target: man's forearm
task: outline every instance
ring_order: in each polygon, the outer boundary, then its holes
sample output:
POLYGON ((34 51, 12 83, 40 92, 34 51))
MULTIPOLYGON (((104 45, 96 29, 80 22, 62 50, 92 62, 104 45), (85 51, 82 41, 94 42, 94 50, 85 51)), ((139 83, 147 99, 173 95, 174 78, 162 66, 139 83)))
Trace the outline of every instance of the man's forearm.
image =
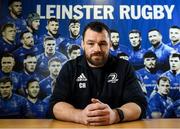
POLYGON ((82 123, 81 122, 80 118, 81 119, 80 113, 81 115, 81 110, 77 109, 74 108, 71 104, 64 102, 59 102, 55 104, 53 108, 53 112, 56 119, 65 121, 69 121, 78 123, 82 123))
POLYGON ((125 104, 119 108, 123 111, 124 115, 124 117, 123 121, 128 121, 137 120, 140 116, 142 111, 141 110, 140 106, 135 103, 132 102, 125 104))

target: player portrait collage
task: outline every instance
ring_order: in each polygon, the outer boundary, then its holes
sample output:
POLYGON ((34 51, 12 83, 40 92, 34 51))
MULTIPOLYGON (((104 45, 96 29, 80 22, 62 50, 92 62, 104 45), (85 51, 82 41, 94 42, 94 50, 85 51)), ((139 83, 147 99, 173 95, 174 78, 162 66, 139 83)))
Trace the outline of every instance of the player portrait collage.
MULTIPOLYGON (((61 36, 59 28, 59 20, 54 17, 47 19, 47 24, 43 26, 46 31, 44 34, 39 34, 38 30, 42 29, 40 16, 38 13, 34 12, 29 13, 26 17, 22 17, 22 12, 23 4, 21 0, 9 0, 8 5, 8 15, 0 20, 1 33, 0 40, 0 118, 50 118, 49 113, 49 101, 55 85, 57 77, 63 65, 69 60, 74 59, 83 54, 83 51, 81 46, 82 36, 81 31, 82 29, 80 19, 69 19, 68 23, 68 30, 69 36, 65 37, 61 36)), ((154 118, 169 118, 180 117, 180 26, 176 25, 173 25, 169 28, 167 28, 169 32, 169 40, 172 42, 163 42, 163 34, 156 28, 150 29, 147 34, 148 41, 151 47, 147 48, 143 48, 142 42, 143 40, 141 33, 138 29, 132 29, 128 35, 129 41, 127 41, 131 47, 121 44, 120 39, 124 36, 117 30, 111 29, 111 37, 112 46, 110 50, 110 53, 118 58, 121 58, 130 62, 133 66, 140 84, 148 102, 147 113, 145 118, 149 119, 154 118)))

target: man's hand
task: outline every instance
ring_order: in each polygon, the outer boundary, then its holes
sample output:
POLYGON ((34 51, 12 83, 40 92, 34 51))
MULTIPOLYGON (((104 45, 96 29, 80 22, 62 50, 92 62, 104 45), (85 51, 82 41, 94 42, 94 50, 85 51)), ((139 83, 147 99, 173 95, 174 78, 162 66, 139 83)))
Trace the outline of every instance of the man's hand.
POLYGON ((109 105, 102 103, 100 100, 92 98, 94 99, 90 100, 92 101, 92 103, 86 106, 87 107, 83 110, 82 110, 81 114, 81 118, 79 119, 81 119, 80 123, 88 125, 107 125, 112 124, 118 122, 119 118, 119 117, 116 111, 111 109, 109 106, 109 105))

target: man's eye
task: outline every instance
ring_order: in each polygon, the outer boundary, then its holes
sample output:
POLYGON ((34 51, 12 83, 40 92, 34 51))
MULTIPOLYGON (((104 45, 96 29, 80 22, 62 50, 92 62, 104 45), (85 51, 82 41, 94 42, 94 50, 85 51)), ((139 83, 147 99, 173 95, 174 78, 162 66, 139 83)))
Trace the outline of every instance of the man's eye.
POLYGON ((94 43, 90 42, 87 43, 87 44, 92 46, 94 43))
POLYGON ((103 42, 98 45, 102 46, 106 46, 108 44, 105 42, 103 42))

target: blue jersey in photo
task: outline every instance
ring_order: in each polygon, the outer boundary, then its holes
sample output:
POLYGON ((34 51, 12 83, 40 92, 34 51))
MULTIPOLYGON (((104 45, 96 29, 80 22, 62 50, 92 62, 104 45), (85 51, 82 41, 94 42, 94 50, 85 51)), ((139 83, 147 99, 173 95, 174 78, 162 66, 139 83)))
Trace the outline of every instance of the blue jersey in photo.
POLYGON ((12 71, 9 73, 5 73, 2 71, 0 71, 0 78, 4 77, 8 77, 12 80, 13 86, 13 92, 17 92, 20 88, 20 82, 21 84, 20 75, 18 72, 12 71))
POLYGON ((11 53, 16 50, 19 46, 16 42, 11 43, 11 44, 6 42, 3 38, 0 38, 0 53, 1 55, 0 56, 4 55, 2 54, 9 52, 7 53, 11 53))
POLYGON ((174 45, 173 46, 172 42, 169 42, 167 45, 175 49, 176 51, 176 52, 180 53, 180 42, 179 42, 174 45))
POLYGON ((179 99, 177 100, 173 103, 174 104, 169 105, 167 109, 166 109, 164 114, 163 117, 166 118, 180 118, 180 99, 179 99))
POLYGON ((39 55, 38 60, 37 69, 38 73, 46 77, 49 76, 48 63, 49 60, 53 58, 59 58, 59 60, 60 60, 62 64, 66 62, 68 60, 66 56, 65 55, 61 53, 56 51, 54 55, 48 56, 50 57, 47 56, 43 53, 39 55))
POLYGON ((49 76, 47 77, 41 81, 40 82, 40 87, 42 95, 46 97, 47 96, 51 95, 52 93, 52 87, 53 89, 52 85, 53 79, 49 76))
POLYGON ((171 84, 170 88, 170 92, 169 95, 173 100, 177 100, 180 99, 180 73, 176 75, 171 71, 170 70, 166 72, 161 75, 161 76, 165 76, 169 78, 170 80, 170 84, 171 84))
POLYGON ((149 48, 149 50, 155 53, 157 57, 157 63, 160 69, 165 70, 166 70, 169 64, 169 57, 172 52, 175 51, 175 50, 167 45, 163 44, 165 43, 160 43, 159 46, 158 45, 155 49, 154 47, 149 48))
POLYGON ((147 92, 147 97, 149 98, 152 92, 155 88, 157 84, 157 81, 160 76, 162 73, 159 69, 156 73, 152 73, 145 68, 143 68, 141 69, 136 71, 136 74, 139 76, 141 76, 142 80, 147 92))
POLYGON ((5 16, 5 17, 1 19, 1 25, 8 23, 13 23, 15 25, 17 34, 19 35, 20 33, 26 30, 26 26, 27 26, 25 19, 22 17, 15 19, 13 18, 9 15, 5 16))
POLYGON ((26 89, 27 85, 27 82, 32 79, 35 79, 40 82, 44 77, 45 76, 43 76, 35 71, 36 72, 30 73, 28 73, 24 71, 23 71, 21 72, 20 73, 20 78, 19 79, 21 83, 20 85, 21 89, 26 89))
POLYGON ((163 96, 158 93, 155 93, 154 95, 150 97, 149 102, 149 106, 151 114, 153 113, 151 112, 157 112, 161 113, 161 118, 162 116, 163 115, 166 108, 171 104, 172 104, 173 100, 172 102, 172 99, 167 96, 163 96))
POLYGON ((29 106, 30 104, 29 111, 31 112, 27 113, 30 115, 27 117, 33 118, 37 118, 35 119, 40 118, 42 118, 40 119, 46 118, 47 112, 48 111, 46 103, 41 100, 38 99, 35 103, 33 103, 28 100, 29 106))
POLYGON ((146 51, 145 49, 140 49, 138 50, 134 51, 136 50, 131 50, 130 54, 129 55, 129 60, 133 66, 136 70, 144 67, 144 61, 143 57, 146 51))
POLYGON ((67 51, 68 46, 74 44, 79 45, 81 48, 82 36, 80 36, 76 38, 65 38, 65 40, 59 44, 57 46, 60 52, 61 52, 67 56, 68 56, 67 51))
POLYGON ((29 105, 26 99, 23 97, 19 95, 13 93, 11 97, 8 99, 2 99, 0 96, 0 118, 24 118, 28 116, 28 113, 29 105))

